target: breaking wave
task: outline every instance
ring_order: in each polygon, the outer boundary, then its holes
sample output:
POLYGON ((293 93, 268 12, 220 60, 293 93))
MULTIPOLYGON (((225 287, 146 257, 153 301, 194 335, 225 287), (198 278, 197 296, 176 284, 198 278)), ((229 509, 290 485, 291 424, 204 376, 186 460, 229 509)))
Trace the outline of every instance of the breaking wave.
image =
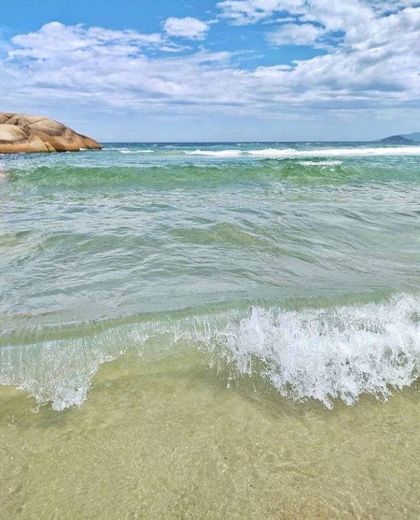
POLYGON ((190 155, 205 156, 219 158, 230 158, 247 157, 277 159, 308 158, 320 157, 321 158, 348 157, 364 157, 387 156, 420 156, 420 146, 405 146, 395 147, 358 147, 336 148, 325 148, 306 150, 298 150, 290 148, 281 149, 275 148, 271 148, 256 150, 236 150, 232 149, 224 150, 203 150, 199 149, 192 151, 186 151, 185 154, 190 155))
POLYGON ((252 374, 254 359, 262 361, 264 365, 263 373, 281 394, 295 399, 312 398, 319 400, 327 407, 332 407, 333 400, 339 398, 351 406, 361 394, 371 394, 384 398, 388 397, 392 388, 401 389, 411 384, 419 376, 420 352, 419 301, 409 297, 402 297, 386 304, 374 304, 327 309, 286 312, 256 308, 235 327, 228 329, 226 336, 226 343, 241 374, 252 374))
POLYGON ((211 370, 229 369, 233 378, 254 377, 266 380, 280 395, 296 400, 317 399, 330 409, 337 398, 349 405, 354 404, 362 394, 370 394, 385 400, 393 389, 402 389, 410 385, 419 377, 420 363, 420 300, 416 297, 403 295, 386 302, 318 309, 286 310, 279 308, 254 307, 246 311, 235 310, 175 319, 112 326, 106 330, 91 331, 83 337, 62 338, 62 332, 46 340, 22 345, 6 345, 0 349, 0 384, 16 386, 34 396, 39 404, 51 403, 53 410, 62 410, 71 406, 80 406, 87 396, 93 377, 100 366, 130 352, 147 355, 148 350, 156 353, 158 344, 162 353, 198 349, 211 370))
POLYGON ((315 167, 339 166, 343 164, 343 162, 339 160, 333 160, 317 161, 305 160, 303 161, 299 161, 298 164, 304 166, 317 166, 315 167))
POLYGON ((118 151, 123 154, 143 154, 154 153, 154 150, 145 149, 139 150, 130 150, 122 149, 118 151))
POLYGON ((199 156, 203 156, 221 158, 231 158, 245 156, 247 155, 247 152, 239 150, 215 150, 217 151, 211 150, 202 150, 198 149, 193 151, 185 151, 185 155, 199 156))

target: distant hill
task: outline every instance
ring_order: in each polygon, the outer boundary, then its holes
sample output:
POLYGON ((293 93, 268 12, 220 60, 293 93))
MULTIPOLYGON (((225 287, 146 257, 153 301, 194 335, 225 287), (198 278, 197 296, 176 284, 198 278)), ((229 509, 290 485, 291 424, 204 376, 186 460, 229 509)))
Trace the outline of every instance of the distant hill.
POLYGON ((379 142, 383 144, 393 144, 406 145, 415 144, 415 141, 404 136, 400 135, 393 135, 380 140, 379 142))
POLYGON ((416 132, 408 134, 394 135, 387 137, 376 142, 384 144, 394 144, 405 145, 416 144, 420 143, 420 132, 416 132))
POLYGON ((407 134, 403 134, 403 138, 404 137, 413 141, 417 143, 420 143, 420 132, 415 132, 413 133, 407 134))

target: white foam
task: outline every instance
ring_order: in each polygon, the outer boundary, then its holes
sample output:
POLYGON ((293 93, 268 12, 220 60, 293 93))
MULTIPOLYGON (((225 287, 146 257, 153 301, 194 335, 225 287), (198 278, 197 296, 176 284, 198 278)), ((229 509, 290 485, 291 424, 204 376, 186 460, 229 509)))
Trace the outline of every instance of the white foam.
POLYGON ((41 342, 32 344, 0 347, 0 384, 17 386, 34 396, 39 404, 51 403, 52 408, 59 411, 72 406, 80 406, 87 397, 91 381, 101 364, 111 361, 130 350, 140 353, 145 345, 171 352, 184 348, 198 348, 223 365, 226 360, 240 378, 245 375, 266 378, 280 394, 298 400, 310 398, 318 400, 331 408, 335 399, 341 399, 350 406, 363 394, 371 394, 386 400, 393 389, 401 389, 412 384, 420 376, 420 298, 404 295, 385 303, 322 309, 309 309, 286 311, 279 308, 253 308, 246 314, 238 310, 174 320, 124 325, 81 338, 41 342), (124 351, 118 350, 118 345, 123 345, 124 351))
POLYGON ((14 386, 27 392, 34 397, 39 405, 50 403, 53 410, 60 411, 73 406, 80 406, 86 399, 91 384, 91 380, 101 365, 116 358, 118 356, 100 348, 100 342, 95 345, 83 338, 75 341, 50 341, 29 345, 25 347, 5 347, 0 349, 0 384, 14 386))
POLYGON ((193 151, 186 151, 185 153, 186 155, 201 156, 205 156, 219 158, 231 158, 240 157, 244 152, 237 150, 220 150, 216 151, 208 150, 202 150, 198 149, 193 151))
POLYGON ((316 166, 323 167, 334 166, 338 166, 343 164, 343 162, 339 160, 335 160, 317 161, 305 160, 307 161, 298 161, 298 164, 304 166, 316 166))
POLYGON ((411 384, 419 377, 420 363, 420 325, 417 318, 420 308, 420 300, 405 296, 386 304, 372 304, 361 306, 351 306, 327 310, 283 311, 254 308, 248 316, 235 325, 230 325, 225 332, 225 342, 229 349, 233 361, 241 374, 252 374, 255 359, 264 364, 264 374, 281 394, 297 399, 312 398, 319 400, 327 407, 332 407, 333 399, 340 398, 347 404, 353 404, 361 394, 371 394, 383 398, 389 396, 392 388, 401 389, 411 384))
POLYGON ((145 154, 152 153, 155 151, 153 150, 147 150, 149 149, 141 150, 126 150, 122 149, 124 150, 119 150, 121 154, 145 154))
POLYGON ((387 156, 416 156, 420 155, 420 146, 403 146, 401 147, 369 147, 335 148, 325 148, 310 150, 280 149, 273 149, 253 150, 248 152, 252 157, 271 158, 294 158, 317 157, 326 157, 330 158, 337 157, 364 157, 387 156))
POLYGON ((308 150, 298 150, 290 148, 271 148, 255 150, 232 150, 232 149, 213 151, 214 150, 204 150, 198 149, 194 151, 186 151, 185 154, 190 155, 205 156, 217 158, 235 158, 242 157, 265 158, 278 159, 311 158, 360 157, 393 156, 420 156, 420 146, 396 146, 392 147, 364 147, 330 148, 323 148, 308 150))
POLYGON ((116 151, 123 154, 133 154, 150 153, 154 153, 155 150, 149 149, 130 149, 126 147, 106 147, 105 150, 108 151, 116 151))

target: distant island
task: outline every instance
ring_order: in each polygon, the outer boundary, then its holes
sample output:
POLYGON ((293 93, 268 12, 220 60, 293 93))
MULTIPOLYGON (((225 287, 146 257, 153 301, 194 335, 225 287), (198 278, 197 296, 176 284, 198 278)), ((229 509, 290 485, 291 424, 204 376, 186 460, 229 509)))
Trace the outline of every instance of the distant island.
POLYGON ((386 144, 407 145, 420 144, 420 132, 413 132, 415 133, 394 135, 382 139, 376 142, 383 143, 381 144, 386 144))
POLYGON ((102 145, 93 139, 77 132, 57 121, 41 116, 13 113, 8 113, 0 112, 0 153, 45 152, 54 152, 77 151, 84 149, 101 149, 102 145))

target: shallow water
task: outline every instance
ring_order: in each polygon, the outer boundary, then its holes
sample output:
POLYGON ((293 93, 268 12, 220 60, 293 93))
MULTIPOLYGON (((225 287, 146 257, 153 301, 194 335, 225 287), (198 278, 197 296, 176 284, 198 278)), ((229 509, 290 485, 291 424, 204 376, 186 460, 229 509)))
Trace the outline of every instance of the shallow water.
POLYGON ((0 157, 0 268, 3 282, 0 300, 0 419, 1 457, 0 517, 133 518, 153 517, 198 518, 414 518, 420 515, 419 425, 420 305, 420 148, 348 144, 249 144, 201 145, 109 145, 101 152, 0 157))
POLYGON ((384 405, 366 396, 353 408, 338 403, 332 412, 315 403, 297 405, 269 393, 258 395, 249 380, 231 390, 210 372, 197 354, 186 354, 144 364, 122 360, 101 368, 89 398, 83 406, 58 413, 44 407, 37 413, 30 412, 35 403, 10 388, 2 393, 1 428, 1 472, 0 505, 4 517, 47 518, 56 516, 62 518, 415 518, 418 514, 418 493, 420 478, 418 463, 420 406, 418 386, 396 394, 384 405))

